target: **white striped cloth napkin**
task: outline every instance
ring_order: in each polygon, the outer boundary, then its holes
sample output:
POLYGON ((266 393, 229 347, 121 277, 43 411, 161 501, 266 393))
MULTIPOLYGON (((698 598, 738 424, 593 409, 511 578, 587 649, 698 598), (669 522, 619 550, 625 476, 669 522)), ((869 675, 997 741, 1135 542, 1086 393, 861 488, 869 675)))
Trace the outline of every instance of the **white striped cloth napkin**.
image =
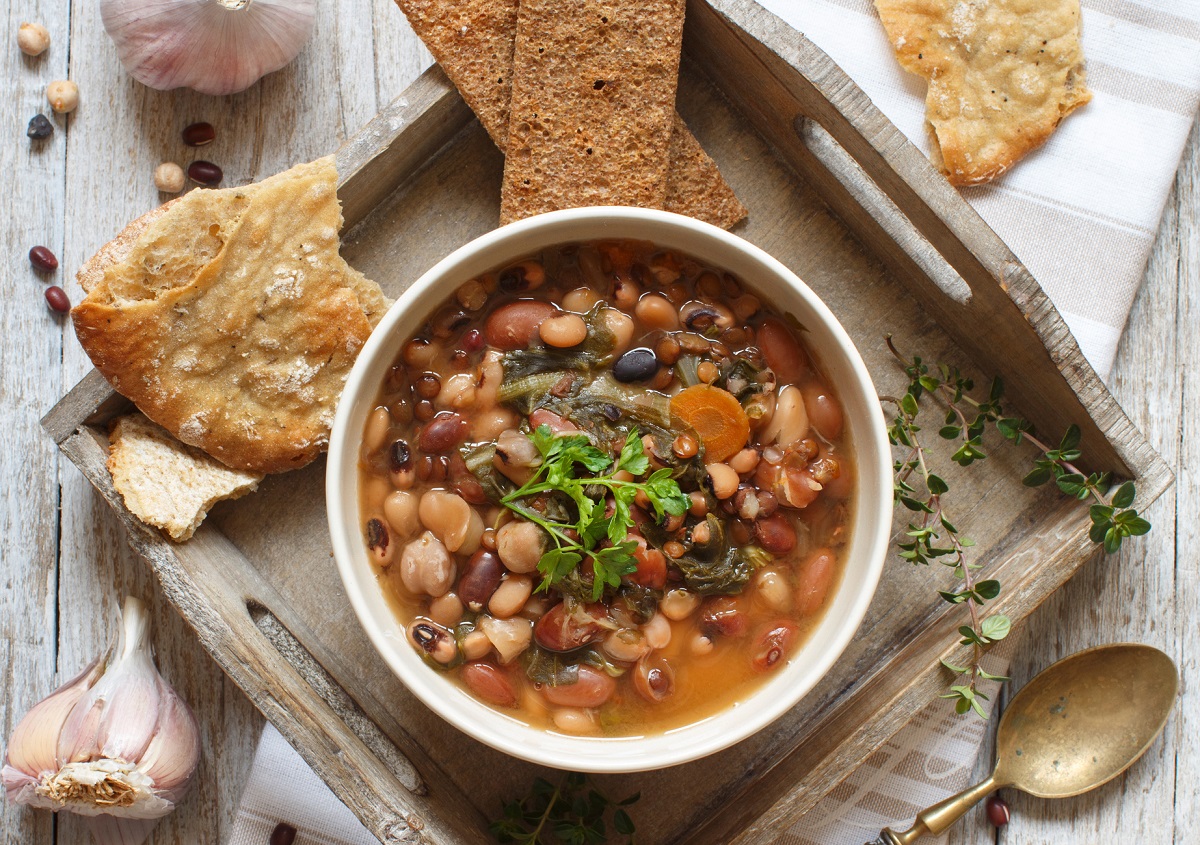
MULTIPOLYGON (((1090 362, 1102 376, 1108 373, 1146 262, 1196 109, 1200 87, 1200 2, 1185 0, 1083 0, 1083 37, 1092 102, 1067 118, 1050 141, 992 184, 963 190, 964 196, 1032 272, 1063 315, 1090 362)), ((781 831, 778 845, 859 845, 875 837, 882 826, 910 819, 918 810, 966 787, 984 734, 983 722, 950 716, 947 702, 938 701, 912 721, 791 830, 781 831)), ((913 142, 928 153, 924 116, 924 82, 900 70, 870 0, 759 0, 828 53, 913 142)), ((264 845, 276 821, 287 820, 301 830, 300 840, 336 845, 371 845, 375 841, 270 726, 264 732, 229 845, 264 845), (286 779, 289 790, 276 789, 286 779)), ((950 5, 988 0, 934 0, 950 5)))

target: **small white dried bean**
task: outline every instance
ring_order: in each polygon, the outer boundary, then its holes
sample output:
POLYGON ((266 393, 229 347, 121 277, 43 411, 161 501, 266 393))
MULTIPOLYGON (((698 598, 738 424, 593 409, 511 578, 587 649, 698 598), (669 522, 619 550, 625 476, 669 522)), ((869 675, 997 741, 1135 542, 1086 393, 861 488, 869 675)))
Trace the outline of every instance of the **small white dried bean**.
POLYGON ((516 615, 523 609, 532 592, 533 586, 532 579, 524 575, 507 575, 491 597, 488 604, 488 612, 497 619, 507 619, 516 615))

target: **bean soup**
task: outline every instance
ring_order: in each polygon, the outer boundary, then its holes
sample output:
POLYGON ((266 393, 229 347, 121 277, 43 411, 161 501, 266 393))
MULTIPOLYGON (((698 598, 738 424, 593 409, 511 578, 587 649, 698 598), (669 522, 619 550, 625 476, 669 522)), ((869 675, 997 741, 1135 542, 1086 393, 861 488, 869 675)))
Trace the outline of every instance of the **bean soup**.
POLYGON ((635 240, 563 244, 466 281, 405 346, 381 388, 362 435, 360 490, 365 546, 381 587, 406 628, 407 639, 433 671, 444 672, 477 698, 535 726, 570 734, 621 736, 652 734, 694 722, 746 698, 794 653, 820 618, 842 570, 841 552, 850 527, 854 466, 837 394, 794 325, 754 295, 752 284, 684 255, 635 240))

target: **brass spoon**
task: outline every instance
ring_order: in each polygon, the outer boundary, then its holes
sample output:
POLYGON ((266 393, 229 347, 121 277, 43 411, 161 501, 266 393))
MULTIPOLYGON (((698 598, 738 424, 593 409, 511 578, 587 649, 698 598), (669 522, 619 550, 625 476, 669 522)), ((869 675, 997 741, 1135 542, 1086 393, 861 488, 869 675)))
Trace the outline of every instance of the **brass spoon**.
POLYGON ((1041 798, 1063 798, 1077 795, 1106 783, 1130 767, 1162 731, 1177 695, 1178 673, 1173 661, 1160 650, 1141 644, 1116 644, 1090 649, 1061 660, 1039 673, 1012 699, 1000 722, 997 735, 997 763, 990 778, 920 813, 911 829, 900 833, 886 828, 874 845, 908 845, 927 833, 941 834, 985 796, 997 789, 1011 787, 1041 798))

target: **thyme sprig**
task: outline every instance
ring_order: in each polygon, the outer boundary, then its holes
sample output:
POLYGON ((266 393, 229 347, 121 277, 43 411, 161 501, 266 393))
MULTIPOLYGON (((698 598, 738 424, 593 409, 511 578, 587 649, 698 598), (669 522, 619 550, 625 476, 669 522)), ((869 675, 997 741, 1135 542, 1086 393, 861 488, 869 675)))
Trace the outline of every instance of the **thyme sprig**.
POLYGON ((597 845, 608 842, 606 818, 610 812, 614 830, 629 845, 636 845, 634 823, 624 808, 640 800, 640 792, 614 803, 591 785, 586 775, 567 772, 556 786, 540 777, 534 780, 530 793, 524 799, 514 800, 504 805, 501 817, 490 823, 489 829, 499 843, 515 843, 519 845, 550 845, 555 842, 570 845, 597 845))
POLYGON ((929 469, 929 450, 919 435, 923 428, 917 423, 922 395, 934 396, 947 408, 938 436, 958 444, 950 459, 964 468, 988 458, 982 442, 989 425, 1015 446, 1027 441, 1041 452, 1022 483, 1033 488, 1053 480, 1060 492, 1082 501, 1092 500, 1090 538, 1110 553, 1117 551, 1125 538, 1147 533, 1152 526, 1132 507, 1137 496, 1134 482, 1126 481, 1110 493, 1110 472, 1085 473, 1074 464, 1082 458, 1080 428, 1071 424, 1054 448, 1038 437, 1030 421, 1003 413, 1004 384, 999 378, 993 379, 985 401, 971 397, 974 381, 949 364, 926 365, 920 357, 904 358, 889 336, 886 343, 910 380, 903 397, 880 397, 897 410, 888 430, 890 442, 906 451, 894 465, 894 501, 921 516, 908 524, 904 540, 898 544, 900 557, 915 564, 944 563, 963 581, 961 591, 937 591, 946 602, 967 605, 972 623, 960 627, 961 644, 971 646, 972 659, 968 667, 941 661, 957 675, 967 675, 967 682, 953 685, 942 697, 955 699, 957 713, 973 711, 985 719, 988 715, 980 702, 988 697, 977 689, 979 680, 1008 680, 985 672, 980 663, 987 648, 1009 634, 1012 622, 1001 613, 983 614, 984 603, 998 598, 1002 585, 995 579, 977 580, 975 575, 982 565, 968 560, 966 550, 974 544, 948 519, 941 499, 949 490, 946 481, 929 469))

